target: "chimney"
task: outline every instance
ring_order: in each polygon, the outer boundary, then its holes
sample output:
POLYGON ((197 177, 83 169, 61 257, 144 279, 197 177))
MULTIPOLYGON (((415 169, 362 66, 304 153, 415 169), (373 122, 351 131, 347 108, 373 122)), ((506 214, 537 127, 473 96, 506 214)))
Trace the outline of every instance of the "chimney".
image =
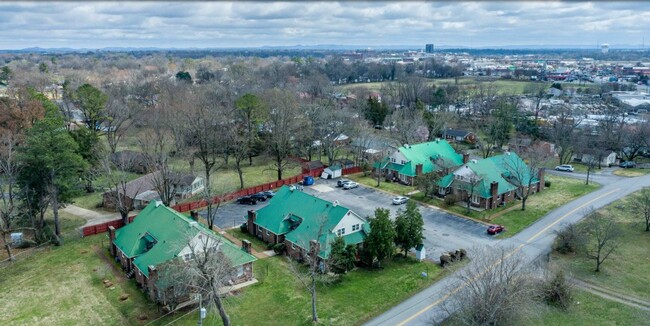
POLYGON ((309 245, 310 243, 310 255, 315 254, 316 257, 319 254, 320 250, 320 244, 315 240, 310 240, 309 245))
POLYGON ((498 204, 497 202, 498 198, 498 182, 494 181, 490 184, 491 203, 491 208, 496 208, 498 204))
POLYGON ((422 174, 423 165, 421 164, 416 164, 416 176, 421 176, 422 174))
POLYGON ((251 242, 247 240, 243 239, 245 240, 242 240, 242 250, 249 254, 251 254, 251 242))
POLYGON ((157 301, 157 297, 156 293, 157 289, 156 285, 155 285, 158 279, 158 274, 157 270, 154 265, 149 265, 148 268, 148 275, 149 275, 146 281, 146 286, 149 292, 150 299, 153 301, 157 301))
POLYGON ((247 223, 248 233, 255 236, 257 228, 255 226, 256 216, 256 212, 253 210, 249 210, 248 212, 247 223))
POLYGON ((198 221, 198 212, 197 212, 193 210, 191 210, 190 213, 191 218, 196 221, 198 221))
POLYGON ((537 192, 539 192, 543 190, 545 186, 545 170, 544 168, 540 168, 538 171, 538 179, 539 181, 537 187, 537 192))
POLYGON ((462 156, 462 160, 463 164, 465 164, 469 162, 469 154, 467 153, 463 153, 462 156))
POLYGON ((112 226, 109 226, 108 228, 110 243, 110 252, 113 257, 115 257, 116 253, 115 244, 114 246, 115 234, 116 229, 112 226))

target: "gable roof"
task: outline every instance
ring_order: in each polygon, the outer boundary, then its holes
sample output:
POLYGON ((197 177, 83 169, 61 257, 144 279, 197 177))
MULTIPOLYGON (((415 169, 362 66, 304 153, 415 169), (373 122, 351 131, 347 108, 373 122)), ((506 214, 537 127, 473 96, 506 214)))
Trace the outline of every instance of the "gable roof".
POLYGON ((122 187, 118 187, 118 194, 124 194, 130 198, 135 198, 139 194, 151 190, 155 190, 155 179, 160 177, 160 171, 155 171, 155 172, 147 174, 134 180, 130 181, 126 185, 126 191, 123 191, 122 187))
POLYGON ((433 163, 432 159, 444 158, 451 166, 457 166, 462 164, 462 157, 460 154, 456 153, 452 146, 445 140, 437 140, 429 142, 421 143, 413 145, 407 145, 397 148, 403 154, 407 161, 405 165, 396 170, 400 173, 409 176, 416 176, 416 164, 423 164, 422 172, 424 174, 440 170, 442 168, 433 163))
POLYGON ((463 137, 463 138, 470 134, 471 132, 465 130, 453 129, 450 128, 443 131, 443 136, 459 137, 463 137))
MULTIPOLYGON (((255 224, 279 235, 284 234, 286 239, 308 250, 310 240, 316 240, 320 231, 321 235, 319 239, 321 251, 320 256, 324 258, 329 255, 329 244, 336 236, 333 229, 345 216, 357 216, 350 209, 313 196, 301 191, 293 190, 286 186, 282 186, 270 201, 268 205, 258 210, 255 224)), ((366 235, 344 238, 347 244, 354 244, 362 242, 366 235)))
POLYGON ((144 275, 148 277, 148 266, 154 266, 175 258, 194 236, 201 232, 207 235, 219 238, 224 255, 230 259, 233 266, 238 266, 256 260, 253 256, 247 253, 224 238, 216 234, 207 228, 170 208, 163 205, 158 202, 152 202, 136 216, 133 222, 117 230, 114 244, 128 257, 135 257, 133 262, 144 275))
MULTIPOLYGON (((491 197, 490 190, 490 186, 492 182, 498 182, 498 188, 497 193, 500 195, 518 188, 506 179, 513 173, 520 174, 516 177, 525 180, 530 176, 530 172, 525 162, 514 152, 510 152, 505 154, 499 155, 476 161, 470 161, 452 173, 456 174, 463 169, 470 169, 478 176, 482 178, 475 191, 480 197, 487 198, 491 197), (514 172, 515 168, 518 172, 514 172)), ((445 187, 456 181, 453 177, 446 176, 439 181, 439 185, 445 187)), ((537 178, 533 178, 533 182, 538 182, 537 178)))

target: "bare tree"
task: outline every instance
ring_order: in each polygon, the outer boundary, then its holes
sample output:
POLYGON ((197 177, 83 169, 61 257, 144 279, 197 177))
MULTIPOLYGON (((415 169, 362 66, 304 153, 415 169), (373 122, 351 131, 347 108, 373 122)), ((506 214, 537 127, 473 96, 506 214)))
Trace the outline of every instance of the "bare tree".
POLYGON ((107 118, 104 123, 105 125, 105 134, 111 153, 115 153, 119 143, 134 123, 138 114, 145 106, 143 97, 135 92, 136 86, 132 83, 119 83, 121 84, 111 85, 107 90, 108 100, 105 109, 105 113, 107 118))
POLYGON ((646 121, 631 125, 627 125, 620 131, 622 134, 622 143, 624 147, 622 153, 625 157, 627 161, 631 161, 642 154, 642 149, 645 147, 649 147, 650 143, 650 122, 646 121))
MULTIPOLYGON (((118 162, 112 162, 110 155, 105 155, 101 162, 104 170, 108 187, 114 195, 113 200, 115 207, 120 214, 120 215, 125 226, 129 221, 128 214, 132 206, 126 200, 128 192, 128 186, 129 180, 127 171, 132 164, 135 156, 121 155, 118 162)), ((141 189, 136 189, 135 194, 139 193, 141 189)))
POLYGON ((143 152, 147 161, 148 170, 153 173, 152 181, 157 192, 162 202, 167 206, 173 205, 176 193, 176 187, 180 180, 180 175, 173 170, 169 163, 168 137, 165 131, 154 128, 142 135, 139 140, 140 146, 143 152))
POLYGON ((318 322, 317 303, 317 286, 319 283, 326 284, 331 282, 332 278, 325 274, 325 261, 319 256, 321 251, 319 240, 329 231, 325 228, 327 221, 327 216, 324 215, 320 217, 319 228, 317 234, 316 239, 310 241, 308 250, 299 257, 304 264, 306 269, 301 268, 299 264, 288 257, 289 270, 294 275, 310 294, 311 298, 312 322, 318 322))
MULTIPOLYGON (((522 200, 521 210, 525 210, 527 198, 536 191, 534 182, 539 176, 541 166, 550 156, 546 150, 540 144, 535 144, 522 153, 528 164, 514 153, 507 153, 503 155, 504 166, 507 172, 506 179, 517 188, 517 194, 522 200)), ((540 189, 545 185, 539 185, 540 189)), ((541 180, 536 181, 541 183, 541 180)))
POLYGON ((644 220, 645 230, 646 232, 650 232, 650 188, 645 187, 640 191, 635 203, 636 208, 638 212, 640 212, 644 220))
POLYGON ((582 120, 581 116, 579 111, 573 109, 567 105, 552 106, 550 114, 554 115, 549 119, 551 123, 550 127, 546 128, 548 138, 553 142, 558 150, 559 164, 565 164, 569 162, 574 152, 575 144, 575 138, 574 133, 582 120))
POLYGON ((595 272, 599 272, 601 264, 615 251, 619 244, 617 240, 622 236, 622 231, 612 216, 608 216, 603 213, 591 210, 587 215, 586 221, 584 222, 583 229, 587 237, 587 244, 584 252, 586 257, 594 260, 596 264, 595 272))
POLYGON ((442 309, 450 315, 448 322, 452 325, 509 325, 526 324, 526 319, 535 315, 535 307, 536 289, 531 277, 533 271, 529 269, 523 254, 510 247, 477 247, 470 250, 473 259, 468 265, 455 272, 456 281, 449 290, 453 295, 443 303, 442 309))
POLYGON ((459 189, 464 192, 466 205, 466 213, 470 214, 471 210, 471 206, 473 198, 478 189, 479 185, 483 182, 483 177, 472 173, 470 175, 466 176, 461 180, 459 182, 459 189))
POLYGON ((295 135, 299 133, 301 123, 303 119, 298 108, 298 103, 295 95, 287 91, 283 91, 276 89, 272 89, 267 95, 269 107, 269 119, 267 123, 268 136, 267 141, 269 152, 272 157, 278 180, 281 180, 284 172, 290 163, 289 157, 293 151, 295 139, 295 135))
POLYGON ((172 294, 172 299, 180 297, 187 291, 186 295, 193 293, 200 295, 200 300, 216 308, 224 326, 231 325, 230 318, 226 311, 223 300, 227 292, 222 289, 231 287, 231 283, 236 277, 236 271, 228 257, 224 254, 222 241, 227 241, 209 231, 200 230, 196 232, 191 232, 181 241, 185 241, 187 245, 173 263, 161 267, 162 275, 165 279, 168 286, 163 292, 178 291, 172 294))

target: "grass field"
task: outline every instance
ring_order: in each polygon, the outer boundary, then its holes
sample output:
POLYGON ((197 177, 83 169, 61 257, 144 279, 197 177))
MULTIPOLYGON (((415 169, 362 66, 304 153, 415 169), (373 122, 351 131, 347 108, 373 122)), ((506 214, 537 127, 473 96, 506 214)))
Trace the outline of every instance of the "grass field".
POLYGON ((538 316, 534 316, 526 325, 545 326, 568 325, 618 325, 622 326, 627 325, 647 325, 650 318, 650 313, 612 301, 605 299, 585 291, 577 290, 574 293, 574 304, 565 312, 555 308, 545 307, 541 308, 538 316))
MULTIPOLYGON (((537 84, 538 82, 522 80, 509 80, 505 79, 485 80, 479 80, 473 77, 461 77, 456 80, 455 78, 435 79, 428 82, 429 85, 433 85, 440 86, 444 85, 457 84, 462 87, 468 88, 473 86, 480 85, 495 87, 499 93, 519 95, 524 93, 526 87, 531 84, 537 84)), ((390 82, 374 82, 372 83, 359 83, 342 85, 338 87, 343 91, 355 88, 366 88, 372 91, 381 91, 381 87, 390 82)), ((590 85, 580 85, 572 84, 570 85, 566 85, 567 88, 584 88, 595 87, 590 85)), ((545 83, 550 87, 551 83, 545 83)))
MULTIPOLYGON (((125 280, 122 271, 107 254, 108 239, 105 234, 81 238, 73 236, 75 228, 84 221, 65 216, 64 231, 69 233, 64 245, 59 247, 50 246, 23 256, 14 263, 0 270, 0 303, 0 325, 24 324, 37 325, 143 325, 153 321, 153 325, 166 325, 175 320, 174 325, 196 325, 196 312, 182 311, 174 315, 161 316, 157 309, 136 286, 135 280, 125 280), (114 284, 109 287, 104 287, 103 280, 108 280, 114 284), (128 294, 128 300, 119 300, 122 294, 128 294)), ((411 258, 399 258, 386 262, 383 269, 357 269, 342 277, 339 283, 318 289, 318 309, 322 324, 345 325, 356 325, 376 315, 439 279, 443 270, 432 262, 417 262, 411 258), (426 271, 429 276, 425 279, 419 274, 426 271)), ((227 299, 226 306, 234 325, 276 325, 280 321, 285 325, 310 325, 310 295, 288 270, 286 257, 273 257, 255 262, 255 276, 260 282, 227 299)), ((219 323, 218 317, 211 312, 205 324, 219 323)))
POLYGON ((650 173, 650 169, 629 168, 624 169, 622 168, 614 171, 613 174, 615 175, 627 177, 636 177, 645 175, 649 173, 650 173))
POLYGON ((568 255, 552 254, 553 262, 558 264, 578 278, 621 293, 628 294, 650 301, 650 284, 647 280, 647 274, 650 269, 650 261, 648 251, 650 247, 650 231, 645 233, 641 213, 635 208, 633 202, 636 195, 631 195, 602 209, 609 216, 617 221, 623 230, 623 237, 617 241, 620 245, 617 249, 603 264, 599 273, 594 272, 595 262, 578 255, 568 255))

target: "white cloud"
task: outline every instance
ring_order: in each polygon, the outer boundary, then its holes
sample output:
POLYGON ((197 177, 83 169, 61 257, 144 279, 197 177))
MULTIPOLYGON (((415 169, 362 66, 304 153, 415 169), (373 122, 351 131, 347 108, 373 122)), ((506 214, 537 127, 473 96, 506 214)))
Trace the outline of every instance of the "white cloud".
POLYGON ((644 23, 650 19, 650 3, 638 2, 605 3, 601 2, 528 1, 482 2, 352 2, 58 2, 0 2, 0 48, 57 47, 155 46, 164 47, 227 47, 308 44, 350 44, 374 46, 387 45, 418 45, 431 42, 441 45, 491 46, 514 45, 590 45, 597 41, 608 42, 614 47, 618 44, 639 44, 645 32, 644 23))

